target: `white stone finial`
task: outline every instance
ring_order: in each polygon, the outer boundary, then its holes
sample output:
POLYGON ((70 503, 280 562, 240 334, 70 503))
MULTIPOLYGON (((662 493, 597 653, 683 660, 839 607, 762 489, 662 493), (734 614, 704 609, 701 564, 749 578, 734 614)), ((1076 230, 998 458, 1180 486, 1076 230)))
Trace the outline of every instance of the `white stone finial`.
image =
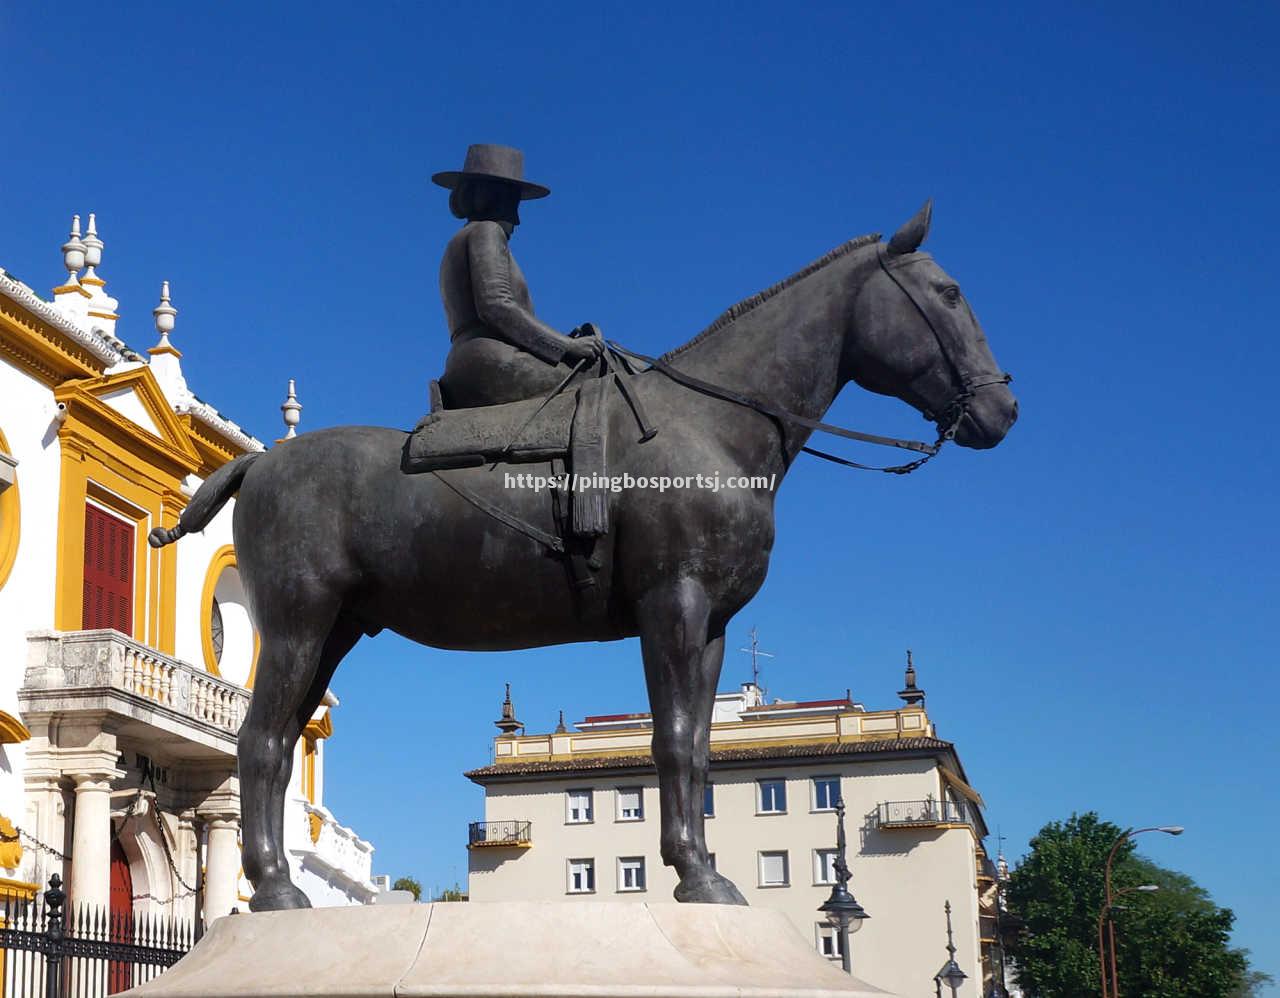
POLYGON ((86 236, 83 241, 85 249, 86 272, 81 283, 103 286, 106 284, 96 275, 96 267, 100 265, 102 256, 103 243, 97 234, 95 213, 90 212, 86 236))
POLYGON ((288 381, 288 396, 285 402, 281 405, 282 416, 287 429, 284 439, 291 439, 296 437, 296 428, 300 422, 300 414, 303 407, 297 400, 294 378, 288 381))
POLYGON ((161 352, 176 352, 169 340, 168 336, 175 326, 175 320, 178 310, 171 304, 169 283, 167 280, 162 282, 161 298, 160 302, 153 310, 156 330, 160 333, 160 341, 148 352, 154 354, 161 352))
POLYGON ((78 284, 77 274, 85 266, 86 258, 86 244, 81 240, 80 227, 80 215, 74 215, 69 239, 61 248, 64 259, 64 264, 69 274, 69 284, 78 284))

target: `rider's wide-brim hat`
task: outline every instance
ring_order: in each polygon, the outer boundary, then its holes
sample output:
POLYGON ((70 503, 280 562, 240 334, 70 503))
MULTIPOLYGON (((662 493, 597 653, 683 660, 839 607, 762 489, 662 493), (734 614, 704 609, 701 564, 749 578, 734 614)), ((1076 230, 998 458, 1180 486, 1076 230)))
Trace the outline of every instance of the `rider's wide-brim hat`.
POLYGON ((462 170, 438 172, 430 178, 436 184, 451 190, 455 189, 460 181, 468 177, 497 180, 512 184, 521 189, 521 200, 538 199, 550 194, 549 188, 525 180, 523 176, 523 154, 521 150, 507 146, 490 144, 473 144, 468 148, 462 170))

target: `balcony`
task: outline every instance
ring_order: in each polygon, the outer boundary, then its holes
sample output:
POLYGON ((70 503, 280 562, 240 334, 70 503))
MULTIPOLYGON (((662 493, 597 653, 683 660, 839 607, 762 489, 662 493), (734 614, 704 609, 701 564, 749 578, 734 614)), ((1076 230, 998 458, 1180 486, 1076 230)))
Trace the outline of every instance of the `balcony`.
POLYGON ((531 848, 531 821, 523 821, 509 820, 493 822, 472 822, 469 826, 468 849, 485 848, 531 848))
POLYGON ((27 668, 19 699, 25 715, 70 715, 87 712, 115 714, 118 733, 128 734, 133 727, 153 741, 167 742, 180 758, 235 757, 235 739, 248 707, 249 691, 186 663, 169 657, 112 629, 60 632, 40 632, 29 635, 27 668))
POLYGON ((971 822, 965 805, 952 801, 927 800, 886 802, 878 805, 877 816, 878 827, 885 829, 912 828, 932 828, 958 826, 968 826, 971 822))

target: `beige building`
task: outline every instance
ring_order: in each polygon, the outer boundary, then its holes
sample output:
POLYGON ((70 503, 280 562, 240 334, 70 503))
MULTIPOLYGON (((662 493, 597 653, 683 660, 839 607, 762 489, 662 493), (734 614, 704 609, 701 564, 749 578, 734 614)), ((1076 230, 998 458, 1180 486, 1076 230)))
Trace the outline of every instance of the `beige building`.
MULTIPOLYGON (((833 960, 840 957, 838 936, 818 911, 835 881, 836 800, 846 802, 851 891, 871 916, 852 937, 850 950, 854 975, 902 996, 933 994, 933 977, 947 960, 944 902, 951 901, 958 964, 970 976, 958 994, 973 998, 990 994, 996 967, 993 866, 981 845, 987 833, 980 796, 969 784, 954 745, 937 737, 911 669, 900 709, 870 711, 851 699, 767 703, 754 683, 717 697, 711 737, 711 781, 705 800, 707 842, 718 870, 735 882, 750 904, 780 909, 815 947, 833 960)), ((670 901, 677 879, 659 857, 658 788, 650 751, 651 718, 646 714, 595 716, 548 734, 519 734, 508 696, 490 764, 465 774, 485 789, 485 820, 470 825, 469 888, 472 900, 600 899, 670 901)))

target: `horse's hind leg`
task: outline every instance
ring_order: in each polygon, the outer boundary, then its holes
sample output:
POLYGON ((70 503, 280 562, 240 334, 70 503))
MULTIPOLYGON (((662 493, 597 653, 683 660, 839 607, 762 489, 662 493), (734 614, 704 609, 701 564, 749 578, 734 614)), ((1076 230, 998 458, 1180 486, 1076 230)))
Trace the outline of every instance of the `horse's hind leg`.
POLYGON ((293 765, 293 752, 301 732, 319 704, 339 662, 362 635, 359 627, 343 614, 313 612, 282 616, 263 630, 253 698, 239 735, 238 750, 242 800, 243 858, 245 874, 256 889, 249 907, 255 911, 310 907, 307 897, 291 882, 285 850, 283 820, 286 795, 293 765))
POLYGON ((685 579, 668 589, 650 592, 637 605, 646 678, 654 723, 653 754, 658 773, 661 817, 660 849, 664 864, 675 867, 680 879, 673 895, 680 902, 747 903, 731 881, 713 871, 706 847, 703 808, 709 757, 709 730, 724 650, 724 631, 710 632, 710 606, 705 588, 697 581, 685 579))

